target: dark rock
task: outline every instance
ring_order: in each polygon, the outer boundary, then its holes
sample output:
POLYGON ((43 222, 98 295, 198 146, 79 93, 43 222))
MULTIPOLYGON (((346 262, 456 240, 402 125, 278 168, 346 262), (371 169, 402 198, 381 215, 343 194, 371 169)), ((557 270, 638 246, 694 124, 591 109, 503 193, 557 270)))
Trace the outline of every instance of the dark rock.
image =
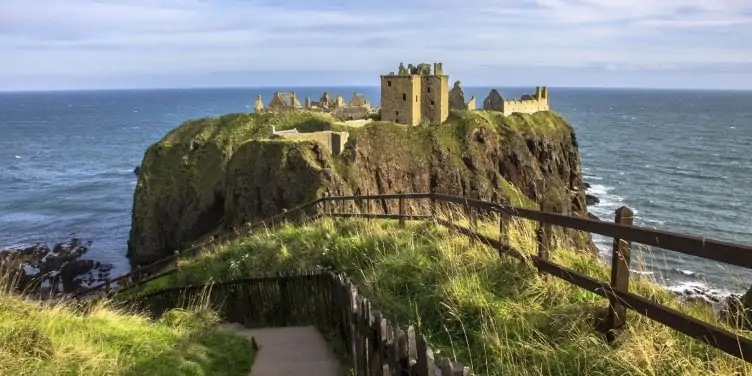
POLYGON ((596 196, 588 194, 585 195, 586 199, 586 204, 589 206, 591 206, 599 204, 600 200, 596 196))
POLYGON ((81 276, 93 271, 109 274, 112 265, 80 258, 88 251, 91 241, 83 243, 80 239, 74 238, 67 242, 54 244, 51 248, 45 245, 37 244, 21 248, 0 250, 0 275, 8 275, 12 283, 11 288, 15 288, 20 292, 45 296, 59 292, 61 286, 63 292, 70 293, 80 287, 87 278, 81 276))
POLYGON ((137 176, 139 176, 140 170, 140 166, 138 166, 134 168, 133 173, 137 176))
POLYGON ((583 182, 583 185, 584 189, 590 189, 591 187, 591 185, 589 183, 585 182, 583 182))
POLYGON ((587 215, 589 219, 593 220, 602 221, 600 218, 593 214, 589 212, 588 211, 587 215))
POLYGON ((749 308, 745 308, 745 304, 742 295, 732 294, 722 302, 719 314, 720 319, 730 325, 737 328, 747 329, 751 327, 750 325, 749 308))

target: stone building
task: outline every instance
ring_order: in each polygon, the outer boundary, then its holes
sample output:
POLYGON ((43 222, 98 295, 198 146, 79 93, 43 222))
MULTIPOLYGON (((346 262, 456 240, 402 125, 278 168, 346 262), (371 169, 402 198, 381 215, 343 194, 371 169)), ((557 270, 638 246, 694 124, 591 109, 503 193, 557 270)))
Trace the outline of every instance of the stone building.
POLYGON ((334 99, 331 98, 328 92, 324 92, 319 100, 320 101, 311 101, 310 97, 306 97, 306 104, 305 108, 309 110, 330 111, 340 107, 344 105, 344 101, 342 97, 338 96, 334 99))
POLYGON ((363 107, 369 110, 371 109, 371 104, 364 95, 360 94, 356 92, 357 93, 354 93, 352 97, 348 103, 349 106, 356 106, 363 107))
POLYGON ((461 81, 456 81, 453 86, 449 93, 449 106, 450 110, 475 110, 476 106, 475 97, 471 97, 469 102, 465 103, 464 93, 461 87, 461 81))
POLYGON ((550 108, 549 97, 547 87, 536 87, 536 91, 534 95, 525 94, 520 99, 510 100, 504 100, 501 95, 496 89, 492 89, 489 94, 484 100, 483 105, 483 109, 489 111, 497 111, 501 112, 506 116, 516 113, 534 113, 540 111, 548 111, 550 108))
POLYGON ((255 112, 268 111, 289 111, 303 108, 296 96, 295 92, 276 92, 266 107, 266 109, 263 105, 262 95, 258 95, 254 106, 255 112))
POLYGON ((381 120, 414 126, 422 123, 439 124, 447 120, 449 109, 448 75, 444 75, 441 62, 433 64, 433 75, 431 71, 431 66, 427 64, 420 64, 416 66, 409 64, 406 69, 401 62, 396 75, 392 72, 388 75, 381 75, 381 120))
POLYGON ((318 143, 321 145, 333 155, 340 155, 344 150, 349 136, 349 132, 335 132, 331 131, 309 132, 301 133, 294 129, 277 131, 274 127, 270 139, 285 139, 295 141, 313 141, 318 143))

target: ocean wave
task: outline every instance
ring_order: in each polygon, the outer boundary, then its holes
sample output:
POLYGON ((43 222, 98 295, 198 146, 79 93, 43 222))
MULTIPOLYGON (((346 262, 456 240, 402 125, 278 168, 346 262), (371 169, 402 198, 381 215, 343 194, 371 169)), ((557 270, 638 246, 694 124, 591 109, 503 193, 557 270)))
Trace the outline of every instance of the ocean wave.
POLYGON ((692 277, 697 278, 701 278, 702 274, 689 270, 685 269, 673 268, 672 270, 684 276, 692 277))
POLYGON ((706 283, 695 281, 675 281, 666 286, 666 289, 682 296, 693 297, 714 297, 720 300, 732 295, 732 292, 726 289, 722 289, 709 287, 706 283))

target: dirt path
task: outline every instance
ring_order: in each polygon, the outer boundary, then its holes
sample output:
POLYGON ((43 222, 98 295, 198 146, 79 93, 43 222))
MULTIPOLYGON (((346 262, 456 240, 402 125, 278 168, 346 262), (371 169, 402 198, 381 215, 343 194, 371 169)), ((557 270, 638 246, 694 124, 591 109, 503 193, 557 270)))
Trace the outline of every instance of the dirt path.
POLYGON ((338 376, 342 375, 340 364, 322 335, 313 326, 301 327, 291 327, 248 329, 239 324, 234 323, 230 324, 221 324, 220 329, 231 331, 249 339, 254 338, 259 347, 251 372, 249 376, 299 376, 306 375, 329 376, 338 376))

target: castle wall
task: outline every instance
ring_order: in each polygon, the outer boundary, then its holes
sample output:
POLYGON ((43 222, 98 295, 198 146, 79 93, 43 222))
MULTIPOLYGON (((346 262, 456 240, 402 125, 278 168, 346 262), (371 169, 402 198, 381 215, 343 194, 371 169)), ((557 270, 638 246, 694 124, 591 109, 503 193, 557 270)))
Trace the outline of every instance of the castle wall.
POLYGON ((277 136, 285 139, 298 141, 303 140, 308 140, 317 142, 323 146, 333 155, 337 155, 342 152, 349 136, 349 132, 343 132, 321 131, 322 132, 300 133, 278 134, 277 136))
POLYGON ((381 76, 381 120, 410 125, 418 125, 421 121, 421 109, 419 93, 421 92, 421 85, 420 76, 404 75, 391 75, 387 76, 381 76))
POLYGON ((431 124, 439 124, 443 122, 447 119, 449 112, 449 103, 448 76, 425 75, 421 77, 423 82, 420 91, 422 98, 421 102, 422 121, 431 124))
POLYGON ((514 113, 534 113, 540 111, 549 111, 549 106, 548 101, 545 97, 540 99, 524 100, 507 100, 503 101, 502 111, 505 116, 508 116, 514 113))

